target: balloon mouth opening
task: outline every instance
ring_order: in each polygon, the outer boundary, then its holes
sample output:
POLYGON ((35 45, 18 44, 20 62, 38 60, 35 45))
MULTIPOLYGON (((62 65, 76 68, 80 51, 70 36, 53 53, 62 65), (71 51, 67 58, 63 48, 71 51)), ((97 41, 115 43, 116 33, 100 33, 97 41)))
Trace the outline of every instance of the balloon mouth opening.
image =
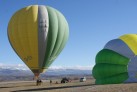
POLYGON ((45 68, 43 69, 34 69, 30 70, 34 73, 34 80, 40 79, 39 78, 40 73, 42 73, 46 71, 48 69, 45 68))
POLYGON ((37 77, 39 77, 40 73, 35 73, 33 74, 37 77))
POLYGON ((34 73, 34 78, 35 80, 39 79, 39 77, 40 73, 34 73))

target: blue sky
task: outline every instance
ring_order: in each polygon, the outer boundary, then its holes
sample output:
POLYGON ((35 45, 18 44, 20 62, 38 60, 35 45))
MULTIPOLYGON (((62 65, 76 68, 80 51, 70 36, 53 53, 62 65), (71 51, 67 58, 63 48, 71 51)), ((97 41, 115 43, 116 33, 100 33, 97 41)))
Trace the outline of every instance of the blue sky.
POLYGON ((133 33, 137 33, 137 1, 135 0, 0 0, 0 44, 0 63, 7 64, 24 64, 21 60, 16 54, 11 47, 8 40, 7 33, 7 29, 8 23, 12 15, 18 10, 26 6, 38 4, 39 5, 47 5, 55 8, 61 12, 63 13, 63 14, 66 18, 69 24, 70 30, 70 34, 68 42, 66 46, 62 52, 52 65, 53 66, 78 66, 76 65, 85 66, 93 66, 95 63, 95 57, 98 51, 100 51, 106 43, 110 40, 117 38, 122 35, 124 34, 133 33))

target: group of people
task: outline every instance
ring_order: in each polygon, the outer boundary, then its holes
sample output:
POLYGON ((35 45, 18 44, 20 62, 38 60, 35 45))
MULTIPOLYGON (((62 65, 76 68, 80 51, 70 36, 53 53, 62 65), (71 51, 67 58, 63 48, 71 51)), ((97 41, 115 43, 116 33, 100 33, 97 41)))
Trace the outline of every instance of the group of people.
MULTIPOLYGON (((37 79, 36 84, 38 86, 42 84, 43 83, 41 79, 37 79)), ((52 84, 52 80, 50 80, 50 84, 52 84)))
POLYGON ((42 80, 41 79, 37 79, 36 84, 38 86, 42 84, 42 80))
MULTIPOLYGON (((43 83, 41 79, 38 78, 36 82, 37 87, 38 86, 42 84, 43 83)), ((68 78, 63 78, 61 81, 61 83, 63 83, 72 82, 67 79, 68 78)), ((50 80, 50 86, 52 84, 52 80, 50 80)), ((58 84, 58 81, 56 81, 55 84, 58 84)))

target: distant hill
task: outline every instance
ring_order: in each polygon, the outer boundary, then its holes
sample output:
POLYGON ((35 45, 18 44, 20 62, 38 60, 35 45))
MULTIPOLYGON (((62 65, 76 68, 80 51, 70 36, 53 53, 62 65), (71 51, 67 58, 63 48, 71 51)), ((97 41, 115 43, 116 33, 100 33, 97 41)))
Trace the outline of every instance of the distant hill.
MULTIPOLYGON (((78 66, 74 67, 59 67, 55 66, 57 67, 53 66, 55 67, 50 67, 45 73, 41 74, 41 78, 45 79, 54 78, 59 78, 64 76, 65 78, 66 76, 73 77, 71 76, 76 77, 76 76, 78 77, 85 76, 89 75, 90 77, 92 72, 91 69, 93 68, 87 67, 78 66)), ((0 68, 0 81, 4 81, 17 80, 32 80, 33 76, 33 73, 24 65, 2 65, 1 63, 0 68)))

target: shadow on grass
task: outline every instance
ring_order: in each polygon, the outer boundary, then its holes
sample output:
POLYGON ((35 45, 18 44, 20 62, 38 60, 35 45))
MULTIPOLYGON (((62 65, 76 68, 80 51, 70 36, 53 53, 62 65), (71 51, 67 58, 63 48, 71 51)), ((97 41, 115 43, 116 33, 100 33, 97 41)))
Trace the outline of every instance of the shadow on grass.
POLYGON ((9 87, 0 87, 1 88, 11 88, 9 87))
MULTIPOLYGON (((1 88, 5 89, 3 88, 10 88, 19 87, 21 86, 11 86, 9 87, 0 87, 1 88)), ((36 86, 34 85, 25 85, 24 87, 32 86, 36 86)))
POLYGON ((49 90, 61 89, 68 88, 73 88, 87 86, 93 86, 95 84, 89 84, 85 85, 81 85, 69 86, 56 87, 43 88, 38 88, 32 89, 22 90, 12 91, 10 92, 15 92, 28 91, 36 91, 49 90))

